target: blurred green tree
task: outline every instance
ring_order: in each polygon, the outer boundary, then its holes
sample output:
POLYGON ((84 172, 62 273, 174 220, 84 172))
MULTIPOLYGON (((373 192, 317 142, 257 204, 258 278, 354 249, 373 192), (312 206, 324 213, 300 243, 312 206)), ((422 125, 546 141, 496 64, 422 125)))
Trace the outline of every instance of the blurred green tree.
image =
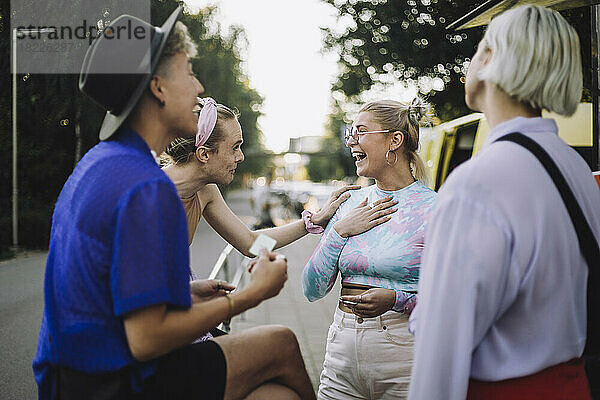
MULTIPOLYGON (((399 1, 377 0, 322 0, 336 8, 339 26, 324 28, 324 49, 340 55, 339 61, 340 73, 331 88, 339 100, 343 94, 345 102, 357 102, 359 95, 377 83, 387 84, 401 81, 405 86, 416 86, 420 94, 426 96, 435 107, 437 116, 443 121, 455 118, 470 112, 464 101, 464 75, 469 62, 486 27, 479 27, 458 31, 447 30, 446 26, 474 9, 485 1, 464 2, 455 0, 413 0, 399 1)), ((591 84, 590 7, 560 11, 577 30, 581 40, 583 59, 585 86, 589 91, 591 84)))
POLYGON ((351 102, 356 101, 357 96, 377 83, 401 82, 406 86, 416 86, 421 95, 427 96, 436 107, 437 113, 444 119, 450 119, 467 112, 463 99, 464 93, 461 80, 466 70, 466 64, 470 59, 482 35, 483 28, 476 28, 461 32, 446 31, 445 26, 482 2, 465 3, 451 0, 413 0, 403 1, 371 0, 323 0, 337 9, 339 23, 346 27, 324 28, 324 49, 339 54, 340 73, 332 89, 343 94, 351 102))

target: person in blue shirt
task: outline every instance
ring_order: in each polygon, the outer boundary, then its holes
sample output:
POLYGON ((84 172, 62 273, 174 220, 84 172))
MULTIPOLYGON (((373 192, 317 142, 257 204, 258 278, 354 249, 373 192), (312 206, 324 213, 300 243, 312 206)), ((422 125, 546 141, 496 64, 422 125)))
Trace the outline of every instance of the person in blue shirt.
POLYGON ((160 28, 133 17, 121 16, 110 25, 114 33, 130 28, 149 34, 149 47, 138 49, 135 42, 99 36, 87 52, 80 78, 80 89, 108 111, 99 134, 102 141, 82 158, 61 191, 54 212, 45 278, 45 301, 37 352, 32 364, 41 399, 191 399, 244 398, 250 396, 286 399, 311 399, 315 397, 294 335, 287 327, 267 326, 192 344, 198 338, 227 318, 240 313, 279 293, 287 278, 287 261, 273 253, 263 252, 253 267, 251 282, 244 290, 227 295, 205 281, 189 281, 190 274, 186 217, 174 185, 154 160, 174 138, 196 134, 199 109, 197 97, 204 89, 193 74, 189 58, 195 54, 195 48, 184 25, 177 21, 178 8, 160 28), (137 65, 132 74, 115 74, 107 68, 124 60, 137 65))

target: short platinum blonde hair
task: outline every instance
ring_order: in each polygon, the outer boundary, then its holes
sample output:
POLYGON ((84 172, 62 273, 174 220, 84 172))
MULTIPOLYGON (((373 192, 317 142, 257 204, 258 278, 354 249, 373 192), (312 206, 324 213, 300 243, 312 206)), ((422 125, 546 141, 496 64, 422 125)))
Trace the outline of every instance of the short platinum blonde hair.
POLYGON ((527 5, 508 10, 492 20, 487 29, 480 45, 491 51, 491 60, 478 74, 479 79, 493 83, 510 95, 523 102, 528 103, 536 109, 545 109, 561 115, 570 116, 575 112, 582 95, 582 70, 580 45, 578 36, 574 28, 557 12, 539 6, 527 5))
POLYGON ((379 124, 384 130, 388 130, 392 132, 399 131, 404 134, 404 140, 401 150, 409 165, 414 178, 428 185, 428 178, 424 163, 417 152, 419 145, 419 128, 423 126, 427 126, 431 125, 433 114, 433 109, 430 104, 417 95, 410 103, 404 103, 393 100, 383 100, 371 102, 362 106, 359 112, 369 112, 373 120, 379 124))

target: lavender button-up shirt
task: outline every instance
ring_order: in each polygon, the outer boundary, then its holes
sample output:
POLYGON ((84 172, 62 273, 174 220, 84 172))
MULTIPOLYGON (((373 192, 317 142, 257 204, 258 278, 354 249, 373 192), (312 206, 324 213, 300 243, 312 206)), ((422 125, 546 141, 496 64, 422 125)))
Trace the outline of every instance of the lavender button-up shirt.
POLYGON ((465 400, 469 377, 486 381, 496 381, 528 375, 553 365, 581 356, 586 338, 586 298, 587 266, 579 248, 576 234, 565 206, 549 175, 533 154, 515 143, 493 141, 508 133, 520 132, 538 142, 554 159, 575 195, 596 237, 600 239, 600 192, 587 165, 579 155, 559 138, 555 122, 551 119, 518 117, 495 126, 479 154, 455 169, 441 189, 425 234, 425 248, 419 285, 420 302, 413 314, 416 342, 409 399, 446 400, 465 400))

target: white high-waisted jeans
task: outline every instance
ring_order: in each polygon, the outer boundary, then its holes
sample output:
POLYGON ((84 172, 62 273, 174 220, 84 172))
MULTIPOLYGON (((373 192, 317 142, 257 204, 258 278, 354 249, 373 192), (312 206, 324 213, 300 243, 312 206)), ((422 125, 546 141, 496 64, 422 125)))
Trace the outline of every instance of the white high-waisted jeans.
POLYGON ((401 399, 407 397, 413 356, 413 337, 408 331, 408 317, 404 314, 393 311, 389 311, 378 317, 361 319, 355 315, 341 311, 338 307, 335 312, 333 322, 329 328, 325 359, 321 375, 318 396, 319 400, 363 399, 401 399))

